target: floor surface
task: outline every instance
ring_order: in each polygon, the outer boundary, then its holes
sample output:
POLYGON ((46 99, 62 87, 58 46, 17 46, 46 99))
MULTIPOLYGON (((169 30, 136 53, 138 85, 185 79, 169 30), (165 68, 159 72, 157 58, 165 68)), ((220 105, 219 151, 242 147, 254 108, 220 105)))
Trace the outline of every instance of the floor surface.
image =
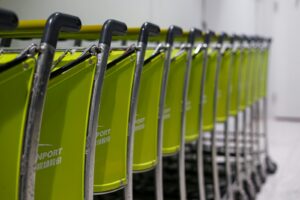
POLYGON ((278 170, 276 174, 268 178, 266 183, 263 187, 261 192, 258 196, 257 200, 300 200, 300 122, 291 122, 274 120, 269 122, 269 141, 271 155, 273 159, 277 162, 278 166, 278 170))

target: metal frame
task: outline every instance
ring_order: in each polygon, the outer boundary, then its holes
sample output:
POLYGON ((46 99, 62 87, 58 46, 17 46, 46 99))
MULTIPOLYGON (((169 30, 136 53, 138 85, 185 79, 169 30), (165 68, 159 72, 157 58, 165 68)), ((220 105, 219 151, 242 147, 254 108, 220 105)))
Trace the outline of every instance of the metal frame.
MULTIPOLYGON (((252 116, 254 121, 255 127, 253 134, 254 141, 253 142, 254 150, 253 154, 254 170, 253 177, 254 175, 258 188, 260 189, 262 185, 265 181, 265 178, 261 170, 261 166, 262 166, 260 158, 260 150, 261 152, 260 145, 260 114, 259 105, 259 101, 257 98, 253 104, 253 116, 252 116)), ((254 37, 254 47, 256 50, 256 61, 258 62, 254 63, 258 66, 254 66, 259 70, 261 67, 260 57, 261 51, 261 45, 260 40, 258 37, 254 37)), ((256 87, 254 87, 254 96, 256 94, 255 93, 259 93, 259 86, 260 80, 259 78, 255 80, 256 87)), ((255 74, 256 77, 259 74, 255 74)), ((257 72, 258 71, 254 72, 257 73, 257 72)))
MULTIPOLYGON (((248 156, 252 153, 249 150, 247 138, 247 127, 248 119, 247 114, 250 114, 246 111, 251 108, 246 107, 241 113, 242 117, 242 129, 241 133, 242 139, 242 152, 243 158, 244 172, 245 173, 241 174, 243 182, 243 188, 247 196, 251 199, 255 199, 256 195, 256 192, 253 184, 251 180, 251 171, 248 170, 252 167, 250 162, 250 168, 247 166, 249 165, 248 156)), ((250 42, 251 41, 247 38, 243 38, 244 42, 243 45, 245 45, 245 42, 247 42, 247 46, 243 46, 243 49, 251 49, 250 42)), ((245 91, 246 99, 250 98, 249 97, 249 92, 245 91)), ((247 63, 247 66, 243 66, 248 68, 249 67, 249 63, 247 63)), ((246 82, 250 80, 247 78, 246 82)), ((250 122, 250 129, 252 125, 250 122)), ((248 131, 251 132, 251 131, 252 130, 248 131)), ((250 83, 245 83, 248 84, 250 83)))
POLYGON ((105 72, 110 48, 107 44, 99 44, 100 53, 97 56, 97 61, 94 81, 93 82, 93 88, 89 116, 88 131, 87 135, 86 148, 85 171, 85 192, 84 192, 86 200, 92 200, 93 198, 94 177, 95 159, 96 137, 97 128, 100 106, 100 96, 101 96, 105 72))
MULTIPOLYGON (((250 199, 254 199, 266 177, 266 172, 271 165, 276 165, 269 159, 267 128, 267 96, 255 101, 249 106, 234 116, 234 137, 236 161, 235 165, 237 174, 236 189, 231 185, 231 160, 229 142, 229 107, 230 97, 228 96, 226 108, 228 118, 224 123, 224 140, 226 175, 228 199, 232 199, 235 189, 245 198, 245 192, 250 199), (261 122, 264 142, 264 150, 262 153, 260 142, 261 122), (241 157, 244 156, 243 163, 246 167, 243 175, 241 157), (265 157, 265 163, 260 160, 263 153, 265 157), (240 123, 239 115, 242 115, 242 123, 240 123), (241 134, 238 128, 242 125, 241 134), (248 187, 246 192, 244 187, 248 187)), ((21 171, 21 180, 19 186, 20 191, 19 198, 23 200, 34 200, 35 170, 39 138, 46 92, 57 41, 60 30, 67 31, 78 31, 81 25, 80 18, 60 13, 55 13, 49 17, 38 52, 39 53, 32 87, 24 134, 24 141, 20 171, 21 171)), ((93 52, 98 58, 95 74, 89 118, 86 149, 84 200, 93 200, 94 169, 96 137, 101 94, 107 62, 109 54, 112 34, 124 33, 127 29, 126 24, 112 20, 108 20, 103 27, 99 44, 93 52)), ((133 200, 132 168, 133 158, 134 130, 141 74, 143 69, 145 52, 147 48, 148 36, 157 34, 157 26, 146 22, 142 27, 138 43, 135 48, 137 52, 136 65, 132 89, 128 127, 127 163, 127 184, 124 188, 124 195, 126 200, 133 200)), ((166 53, 164 65, 159 107, 158 126, 158 143, 157 151, 158 161, 155 167, 156 199, 163 200, 163 176, 162 161, 163 155, 162 151, 163 139, 163 115, 169 71, 171 62, 171 55, 173 48, 174 37, 182 34, 181 28, 172 25, 168 30, 166 43, 158 45, 158 51, 165 51, 166 53)), ((187 200, 185 174, 185 133, 187 96, 191 70, 192 57, 194 46, 194 40, 189 40, 185 46, 187 53, 187 64, 184 77, 184 87, 182 95, 181 130, 179 157, 179 176, 180 200, 187 200)), ((218 87, 222 55, 223 35, 221 35, 215 48, 218 52, 213 99, 213 114, 214 126, 211 132, 211 155, 214 196, 215 200, 221 200, 219 181, 219 175, 217 159, 218 155, 216 125, 218 87)), ((197 140, 197 160, 199 191, 199 197, 204 200, 206 196, 204 184, 202 120, 203 116, 203 109, 204 87, 207 68, 208 46, 211 40, 206 38, 200 49, 205 51, 203 63, 200 92, 199 121, 199 136, 197 140)), ((254 38, 244 38, 244 42, 247 41, 249 50, 254 48, 260 51, 264 48, 269 49, 271 41, 267 40, 267 47, 263 46, 264 39, 254 38)), ((2 9, 0 9, 0 27, 7 22, 2 19, 2 9)), ((242 41, 240 41, 240 49, 246 49, 242 41)), ((246 99, 249 99, 249 91, 246 91, 246 99)), ((191 29, 190 34, 194 33, 198 29, 191 29)), ((240 100, 240 91, 238 91, 238 104, 240 100)), ((249 88, 254 91, 260 87, 249 88)), ((252 84, 247 77, 247 84, 252 84)), ((239 82, 242 74, 239 71, 239 82)), ((207 33, 208 37, 209 39, 212 33, 207 33)), ((12 17, 12 21, 18 18, 12 17)), ((228 92, 231 84, 228 84, 228 92)))
POLYGON ((185 46, 187 51, 187 64, 184 79, 184 84, 182 97, 181 124, 180 148, 179 153, 179 178, 180 184, 179 182, 180 188, 180 200, 187 199, 186 188, 185 164, 185 140, 186 118, 186 109, 188 93, 188 89, 190 80, 190 76, 192 64, 192 60, 194 45, 195 38, 201 36, 202 34, 200 30, 193 28, 190 31, 187 45, 185 46))
POLYGON ((92 200, 93 198, 94 177, 95 159, 96 137, 100 106, 100 100, 106 67, 110 49, 111 39, 113 35, 120 35, 124 34, 127 30, 127 26, 123 23, 118 21, 112 20, 107 20, 104 24, 102 29, 101 36, 98 47, 100 51, 97 55, 98 60, 96 66, 95 74, 93 82, 93 88, 91 102, 90 107, 87 137, 86 146, 86 153, 85 168, 84 199, 88 200, 92 200))
POLYGON ((136 66, 134 74, 134 78, 132 88, 133 90, 131 95, 130 106, 129 120, 128 127, 128 133, 127 156, 127 184, 124 191, 124 196, 126 200, 133 200, 133 161, 134 139, 134 132, 136 116, 138 99, 139 90, 140 84, 140 80, 144 63, 144 59, 148 41, 148 36, 153 35, 157 35, 160 31, 159 27, 153 24, 147 22, 142 25, 137 47, 137 51, 136 66))
POLYGON ((170 68, 171 60, 171 55, 173 47, 174 37, 179 36, 182 34, 182 30, 180 27, 174 26, 173 25, 169 27, 166 40, 165 45, 161 44, 159 47, 163 48, 166 52, 164 64, 163 75, 160 96, 159 108, 158 121, 158 147, 157 151, 158 159, 157 165, 155 169, 156 194, 156 199, 159 200, 163 200, 163 167, 162 169, 163 163, 163 155, 162 151, 163 143, 163 116, 166 94, 167 84, 168 80, 168 76, 170 68))
MULTIPOLYGON (((263 99, 263 128, 264 144, 265 158, 264 162, 267 174, 273 174, 275 173, 277 169, 277 165, 271 158, 269 153, 268 136, 268 124, 267 120, 268 110, 268 97, 267 93, 266 95, 263 99)), ((266 42, 266 49, 269 51, 272 41, 272 39, 270 38, 263 38, 264 42, 266 42)), ((267 82, 268 78, 268 77, 265 77, 267 82)), ((266 90, 268 85, 266 82, 266 90)), ((267 74, 268 76, 268 73, 267 74)))
MULTIPOLYGON (((201 47, 204 51, 204 57, 202 71, 201 83, 200 90, 199 119, 199 135, 197 141, 197 160, 198 180, 198 184, 199 196, 201 200, 206 198, 205 186, 204 177, 204 172, 203 161, 204 163, 203 156, 203 129, 202 131, 203 123, 203 107, 204 95, 204 91, 205 85, 204 87, 206 77, 207 65, 208 51, 208 47, 210 40, 211 39, 207 38, 206 40, 201 47)), ((214 33, 207 33, 209 35, 214 33)), ((207 36, 205 37, 210 37, 211 36, 207 36)))
POLYGON ((218 37, 218 40, 216 44, 215 49, 218 53, 216 70, 214 88, 213 87, 214 92, 213 103, 213 124, 214 124, 213 128, 210 132, 211 136, 211 158, 212 168, 213 184, 214 196, 214 200, 219 200, 221 199, 220 188, 219 173, 217 159, 217 150, 218 152, 217 145, 217 139, 216 126, 217 122, 216 118, 217 112, 217 107, 218 87, 219 81, 220 71, 222 56, 222 50, 223 40, 226 36, 227 37, 224 33, 218 37))
POLYGON ((23 150, 21 164, 21 178, 19 186, 20 190, 19 197, 22 200, 34 200, 35 176, 35 170, 38 152, 38 147, 42 117, 43 109, 45 100, 47 85, 49 78, 54 55, 58 38, 58 34, 60 31, 65 29, 72 32, 78 31, 81 26, 81 22, 79 18, 70 15, 59 13, 53 13, 48 19, 45 28, 44 34, 40 44, 39 53, 37 64, 34 74, 33 85, 31 90, 30 99, 26 122, 25 128, 23 150))
MULTIPOLYGON (((234 136, 235 156, 235 167, 236 179, 235 183, 233 187, 233 192, 238 194, 242 199, 247 199, 242 185, 241 170, 242 169, 241 162, 240 141, 241 143, 239 127, 240 127, 239 113, 240 97, 240 90, 238 87, 237 94, 237 100, 236 98, 237 106, 237 113, 234 117, 233 115, 234 131, 234 136)), ((240 56, 242 61, 242 54, 243 48, 241 38, 238 36, 233 36, 233 42, 238 41, 239 43, 237 48, 241 50, 241 54, 240 56)), ((241 79, 241 70, 242 64, 241 62, 239 66, 238 79, 238 83, 240 83, 241 79)))
MULTIPOLYGON (((233 60, 231 55, 231 57, 230 66, 228 78, 227 94, 228 94, 227 98, 226 111, 227 120, 223 123, 224 127, 224 141, 225 161, 226 174, 227 190, 227 199, 231 200, 232 198, 233 200, 233 194, 232 179, 230 153, 230 149, 229 145, 230 141, 229 134, 229 116, 230 96, 230 92, 231 84, 230 86, 232 75, 232 68, 233 60)), ((233 45, 231 42, 230 44, 231 54, 233 53, 233 45)))
MULTIPOLYGON (((267 177, 267 173, 271 173, 269 174, 275 173, 277 167, 276 163, 272 161, 269 155, 268 148, 268 143, 267 122, 267 107, 268 105, 267 94, 263 97, 259 99, 258 100, 256 107, 257 105, 257 123, 258 125, 257 130, 258 144, 257 156, 259 160, 259 165, 257 169, 260 176, 260 178, 263 183, 265 182, 267 177)), ((257 40, 259 41, 259 47, 260 53, 263 53, 263 51, 269 51, 269 50, 271 43, 271 39, 267 39, 259 37, 257 40)), ((266 77, 261 78, 265 79, 267 85, 267 77, 268 73, 262 75, 266 75, 266 77)), ((261 67, 269 67, 267 66, 263 66, 264 63, 261 62, 261 67)), ((259 91, 261 86, 262 85, 259 85, 259 91)))
MULTIPOLYGON (((162 131, 163 133, 163 111, 164 107, 166 86, 162 85, 166 84, 167 75, 169 70, 166 69, 166 63, 164 66, 163 78, 161 88, 158 119, 158 128, 157 133, 158 131, 157 146, 157 163, 155 167, 155 190, 156 200, 163 200, 163 164, 162 160, 163 154, 162 155, 163 136, 162 131)), ((156 51, 163 49, 167 50, 166 49, 164 45, 160 43, 157 47, 156 51)), ((168 54, 168 50, 167 53, 166 57, 169 56, 169 61, 170 59, 170 55, 172 54, 168 54)), ((165 63, 167 59, 168 58, 165 58, 165 63)))
MULTIPOLYGON (((255 149, 257 144, 257 142, 259 139, 257 131, 257 127, 258 125, 256 119, 256 101, 252 102, 249 109, 250 115, 250 128, 249 132, 250 136, 250 160, 251 158, 250 164, 251 176, 251 180, 257 194, 260 191, 261 185, 256 168, 257 163, 259 159, 257 157, 257 153, 255 149)), ((256 61, 257 57, 257 52, 256 54, 257 46, 257 42, 256 38, 251 38, 252 43, 251 48, 255 50, 253 57, 254 61, 256 61)), ((251 84, 255 84, 255 79, 256 74, 254 72, 250 85, 251 87, 251 84)), ((252 95, 256 96, 255 95, 255 86, 252 87, 254 88, 250 88, 252 91, 252 95)), ((254 62, 254 65, 249 67, 254 68, 258 66, 254 66, 258 63, 254 62)))

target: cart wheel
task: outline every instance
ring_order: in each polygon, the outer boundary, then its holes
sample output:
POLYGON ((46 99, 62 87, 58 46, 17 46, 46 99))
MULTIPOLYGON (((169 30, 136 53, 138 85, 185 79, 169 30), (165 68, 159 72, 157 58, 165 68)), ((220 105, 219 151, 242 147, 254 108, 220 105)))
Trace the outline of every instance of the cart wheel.
POLYGON ((258 165, 257 168, 257 173, 259 177, 261 183, 265 183, 266 181, 266 177, 264 173, 263 174, 263 169, 261 165, 258 165))
POLYGON ((245 193, 247 197, 247 200, 255 200, 255 196, 256 196, 255 190, 251 184, 246 180, 244 180, 243 183, 243 188, 245 193))
POLYGON ((278 167, 276 163, 268 156, 266 158, 266 169, 267 173, 271 175, 276 173, 278 167))
POLYGON ((260 185, 258 181, 258 176, 257 178, 258 175, 254 172, 252 172, 251 175, 251 180, 254 187, 256 193, 259 193, 260 191, 260 185))
POLYGON ((239 190, 234 191, 233 198, 235 200, 248 200, 248 198, 246 194, 245 195, 244 191, 239 189, 239 190))

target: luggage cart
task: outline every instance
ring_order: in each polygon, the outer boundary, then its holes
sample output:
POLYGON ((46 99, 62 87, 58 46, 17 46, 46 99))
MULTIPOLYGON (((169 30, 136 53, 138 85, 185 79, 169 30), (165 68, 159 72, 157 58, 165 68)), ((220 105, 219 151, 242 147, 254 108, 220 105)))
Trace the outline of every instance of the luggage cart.
POLYGON ((253 43, 255 53, 254 58, 255 59, 254 66, 253 79, 252 88, 253 92, 252 97, 253 95, 252 104, 253 108, 252 109, 253 114, 252 114, 254 126, 253 131, 253 153, 254 171, 254 175, 259 189, 261 188, 263 183, 265 182, 265 178, 262 173, 261 163, 260 156, 260 136, 259 132, 260 132, 259 111, 259 82, 261 73, 260 72, 262 66, 261 65, 261 57, 260 40, 258 36, 254 36, 256 37, 253 37, 253 43))
POLYGON ((219 199, 221 198, 220 190, 219 174, 218 170, 217 157, 216 134, 215 129, 217 109, 217 89, 219 76, 219 72, 221 63, 221 49, 223 40, 223 36, 220 37, 216 36, 214 42, 210 43, 211 44, 208 50, 207 70, 205 84, 203 104, 203 132, 207 132, 210 133, 210 143, 208 146, 210 149, 210 156, 206 155, 204 158, 205 180, 206 198, 210 198, 219 199))
POLYGON ((262 165, 263 171, 263 172, 268 174, 272 174, 276 173, 277 168, 277 164, 271 159, 269 152, 268 138, 267 119, 267 114, 268 104, 267 93, 268 71, 268 67, 269 53, 272 40, 271 38, 263 38, 261 39, 262 45, 262 61, 263 59, 260 87, 260 94, 261 102, 260 104, 262 108, 260 109, 262 118, 262 134, 264 145, 263 143, 264 160, 262 165))
POLYGON ((255 130, 256 126, 255 115, 255 80, 256 76, 255 72, 257 67, 257 58, 256 39, 252 37, 249 38, 250 49, 249 54, 250 54, 249 65, 249 70, 248 72, 249 74, 247 90, 247 101, 248 113, 247 113, 249 121, 248 140, 249 138, 249 152, 248 154, 249 158, 249 162, 246 162, 246 168, 248 168, 250 173, 250 180, 252 181, 252 185, 253 185, 256 193, 260 192, 260 188, 261 184, 256 173, 256 169, 255 148, 255 137, 256 135, 255 130))
POLYGON ((241 181, 245 192, 249 199, 255 199, 256 193, 253 183, 251 179, 251 166, 250 166, 252 161, 250 155, 250 146, 251 148, 250 134, 248 134, 252 131, 247 130, 248 126, 247 126, 249 115, 248 117, 249 112, 246 112, 249 110, 250 100, 249 94, 250 94, 251 67, 252 62, 251 58, 252 54, 252 50, 250 44, 250 39, 246 36, 242 36, 242 52, 243 50, 242 59, 241 74, 240 83, 241 87, 240 92, 240 98, 239 111, 241 114, 242 119, 241 128, 241 133, 242 143, 241 141, 242 150, 241 154, 243 155, 242 165, 241 181))
MULTIPOLYGON (((185 147, 180 145, 185 142, 181 134, 181 124, 182 104, 183 91, 187 57, 186 51, 183 49, 174 49, 170 57, 169 68, 167 76, 164 108, 163 119, 163 156, 166 157, 178 155, 178 159, 179 191, 180 199, 186 199, 185 173, 184 161, 184 155, 180 153, 181 148, 185 147)), ((174 45, 167 42, 167 44, 174 45)))
POLYGON ((205 163, 203 151, 204 141, 204 128, 203 130, 204 122, 204 113, 205 115, 204 106, 204 101, 206 101, 205 92, 205 90, 207 82, 207 71, 209 64, 211 61, 209 58, 209 47, 212 40, 215 36, 215 32, 209 31, 204 34, 203 39, 203 47, 202 45, 203 53, 203 57, 201 83, 200 87, 199 116, 199 134, 197 140, 196 147, 197 145, 197 164, 198 184, 199 198, 201 199, 205 199, 207 198, 206 194, 205 179, 205 163))
MULTIPOLYGON (((265 129, 266 125, 266 124, 262 123, 262 119, 263 111, 264 107, 261 106, 261 102, 264 95, 266 89, 266 85, 265 80, 267 76, 267 66, 266 62, 268 58, 267 57, 267 49, 264 43, 264 39, 258 36, 257 35, 254 39, 257 51, 257 69, 256 74, 257 78, 255 81, 255 88, 254 86, 255 94, 255 104, 254 111, 255 117, 254 115, 255 123, 255 134, 256 138, 255 141, 256 145, 256 149, 254 153, 255 157, 256 165, 256 171, 258 179, 261 184, 265 182, 266 180, 266 170, 264 166, 266 161, 262 161, 261 159, 261 155, 266 151, 265 148, 266 146, 262 145, 261 143, 265 138, 264 134, 261 134, 261 128, 265 129)), ((273 168, 273 171, 276 167, 276 164, 273 163, 271 167, 273 168)))
POLYGON ((125 199, 133 199, 132 189, 132 182, 133 160, 134 130, 141 73, 143 68, 146 49, 149 36, 157 35, 159 32, 159 27, 150 23, 146 23, 142 26, 137 47, 132 47, 120 58, 113 61, 108 64, 108 70, 104 80, 103 91, 101 98, 102 109, 100 109, 97 134, 96 143, 95 177, 94 188, 94 194, 100 194, 107 193, 124 188, 125 192, 125 199), (116 149, 122 149, 118 152, 116 149))
MULTIPOLYGON (((233 174, 231 170, 232 168, 230 153, 231 149, 230 144, 229 127, 229 117, 230 91, 229 92, 232 75, 232 47, 230 41, 230 36, 224 35, 221 53, 222 54, 222 58, 220 66, 218 89, 216 115, 216 127, 218 124, 222 125, 222 131, 220 135, 223 139, 223 147, 217 147, 219 156, 221 154, 224 159, 224 163, 219 163, 219 176, 221 180, 226 180, 225 189, 220 185, 221 194, 221 198, 231 199, 233 195, 232 192, 232 176, 233 174)), ((217 129, 217 133, 219 132, 217 129)))
MULTIPOLYGON (((234 149, 233 154, 235 158, 235 165, 234 170, 232 170, 233 175, 232 192, 232 199, 247 199, 246 195, 243 189, 241 181, 241 167, 242 169, 241 162, 241 146, 240 129, 239 109, 242 84, 241 83, 241 76, 245 69, 243 65, 242 66, 244 57, 243 58, 242 40, 241 36, 237 35, 233 35, 231 39, 232 47, 232 71, 230 87, 230 93, 229 114, 229 118, 233 118, 233 127, 234 125, 233 131, 234 149)), ((230 154, 233 152, 229 152, 226 154, 230 154)))
MULTIPOLYGON (((202 32, 196 28, 192 28, 189 33, 187 42, 186 46, 187 56, 186 67, 184 75, 184 81, 182 95, 182 99, 181 118, 180 141, 179 160, 179 167, 180 183, 181 199, 187 199, 186 184, 186 170, 185 166, 186 158, 185 160, 186 128, 186 110, 188 102, 188 95, 189 87, 191 79, 191 75, 193 56, 194 45, 195 41, 198 37, 202 36, 202 32)), ((198 111, 197 108, 196 111, 198 111)))
MULTIPOLYGON (((18 169, 13 170, 11 175, 15 177, 14 180, 9 180, 13 185, 8 187, 15 190, 13 191, 8 189, 3 192, 4 198, 13 199, 17 198, 24 199, 34 199, 36 161, 38 157, 37 151, 41 124, 42 122, 42 116, 45 99, 46 90, 55 51, 58 35, 61 30, 66 31, 79 31, 81 24, 80 19, 74 16, 60 13, 54 13, 48 18, 42 38, 40 47, 35 49, 35 51, 25 51, 19 56, 6 65, 5 69, 11 73, 15 70, 14 73, 19 73, 19 81, 16 81, 17 85, 11 84, 7 85, 8 89, 16 85, 15 90, 19 90, 19 86, 23 96, 20 100, 20 102, 15 101, 19 106, 15 108, 20 110, 17 111, 17 128, 11 136, 16 137, 15 147, 10 146, 16 153, 15 165, 9 165, 12 166, 16 166, 18 169), (28 70, 20 71, 25 65, 28 70), (35 62, 34 56, 37 56, 37 61, 35 62), (24 86, 20 85, 18 85, 24 83, 24 86), (38 55, 35 54, 39 51, 38 55)), ((17 33, 12 32, 12 36, 17 33)), ((8 115, 13 112, 9 111, 8 115)), ((5 123, 5 125, 9 125, 9 123, 5 123)), ((5 38, 5 31, 3 35, 5 38)))

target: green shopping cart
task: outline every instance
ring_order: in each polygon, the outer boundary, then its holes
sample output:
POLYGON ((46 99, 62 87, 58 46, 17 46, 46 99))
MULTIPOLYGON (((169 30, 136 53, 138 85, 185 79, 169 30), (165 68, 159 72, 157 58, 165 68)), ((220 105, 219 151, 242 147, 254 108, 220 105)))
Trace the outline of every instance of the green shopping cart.
MULTIPOLYGON (((5 116, 10 116, 1 128, 1 137, 6 140, 6 144, 2 147, 10 149, 14 153, 7 158, 3 163, 9 164, 4 172, 3 177, 4 190, 1 194, 4 199, 33 199, 35 180, 35 168, 37 156, 37 150, 45 93, 49 75, 57 40, 58 33, 61 29, 67 31, 77 31, 81 25, 79 18, 61 13, 55 13, 49 17, 41 43, 41 51, 37 56, 34 51, 24 51, 20 54, 9 55, 7 59, 11 62, 4 64, 2 69, 3 83, 2 90, 7 94, 6 97, 11 97, 11 100, 3 98, 1 104, 7 113, 5 116), (13 94, 12 89, 19 92, 13 94), (13 133, 8 136, 7 132, 13 133), (17 95, 21 98, 16 98, 17 95), (11 146, 6 146, 7 143, 11 146)), ((8 32, 3 32, 3 37, 8 32)), ((12 32, 12 35, 16 33, 12 32)))
POLYGON ((102 109, 100 109, 96 145, 95 175, 94 188, 94 193, 99 194, 106 193, 124 188, 126 199, 132 199, 132 183, 133 159, 134 151, 133 147, 134 143, 134 130, 140 83, 141 75, 143 70, 145 53, 149 36, 157 35, 159 32, 159 27, 150 23, 143 24, 139 37, 138 47, 129 48, 121 58, 111 61, 108 65, 108 69, 104 79, 103 92, 101 99, 101 103, 102 109))

